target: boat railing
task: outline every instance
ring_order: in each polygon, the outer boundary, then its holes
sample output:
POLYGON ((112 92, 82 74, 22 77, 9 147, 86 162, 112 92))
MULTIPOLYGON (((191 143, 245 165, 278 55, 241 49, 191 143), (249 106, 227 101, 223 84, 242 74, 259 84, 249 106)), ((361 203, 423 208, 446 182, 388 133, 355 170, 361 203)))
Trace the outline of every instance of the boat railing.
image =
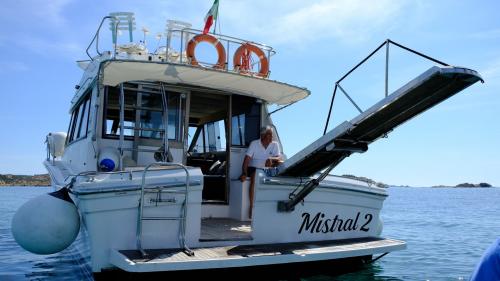
MULTIPOLYGON (((112 28, 112 33, 113 38, 116 38, 120 21, 121 20, 117 17, 113 16, 107 16, 103 17, 99 26, 93 38, 86 49, 86 53, 91 60, 93 60, 94 59, 90 53, 89 51, 93 44, 95 43, 96 52, 100 57, 102 54, 99 49, 99 37, 102 26, 106 19, 110 19, 110 24, 114 25, 114 28, 112 28)), ((116 52, 116 44, 112 47, 114 47, 113 54, 117 53, 116 52)))
MULTIPOLYGON (((186 57, 186 51, 188 43, 191 40, 197 35, 204 33, 200 30, 189 28, 183 29, 172 29, 168 31, 171 36, 167 36, 167 40, 166 44, 165 53, 166 59, 171 58, 168 53, 174 52, 177 54, 184 54, 178 58, 178 63, 190 64, 189 58, 186 57), (181 38, 180 39, 176 47, 171 37, 177 37, 181 38)), ((247 44, 251 44, 261 49, 265 54, 270 63, 270 57, 276 54, 272 47, 267 45, 248 40, 220 34, 208 33, 209 35, 214 37, 224 46, 226 54, 224 70, 235 69, 235 67, 231 61, 232 55, 242 45, 247 44)), ((211 67, 215 66, 215 63, 202 62, 202 63, 211 67)), ((174 60, 169 62, 175 62, 174 60)), ((256 62, 252 64, 258 63, 256 62)))
MULTIPOLYGON (((190 173, 186 166, 178 163, 162 162, 155 162, 157 163, 152 163, 145 167, 142 174, 140 198, 138 209, 136 240, 137 248, 143 256, 147 256, 147 254, 143 248, 142 238, 143 238, 143 220, 162 221, 169 221, 175 220, 179 221, 179 245, 187 255, 192 256, 193 254, 192 250, 187 246, 185 237, 186 237, 187 204, 189 203, 188 197, 189 191, 190 173), (185 173, 185 189, 180 193, 184 194, 184 199, 181 208, 180 216, 144 216, 144 201, 146 182, 146 175, 150 168, 155 167, 155 166, 166 167, 177 167, 183 169, 185 173)), ((160 186, 157 192, 161 193, 162 189, 160 186)))
POLYGON ((167 26, 165 36, 165 41, 161 41, 162 33, 157 36, 159 44, 154 51, 149 51, 147 48, 146 40, 134 44, 132 32, 135 27, 135 19, 133 13, 113 13, 108 16, 103 17, 91 41, 86 50, 86 53, 91 60, 95 60, 90 51, 95 44, 95 51, 98 57, 102 56, 104 52, 100 50, 100 38, 102 26, 107 19, 110 23, 110 28, 112 35, 112 50, 109 54, 109 59, 116 59, 135 60, 183 64, 215 69, 219 71, 231 72, 264 78, 268 77, 270 73, 269 68, 271 57, 276 53, 272 47, 267 45, 248 40, 216 33, 207 33, 205 38, 210 37, 214 42, 200 41, 192 42, 197 44, 203 42, 212 43, 217 49, 220 55, 223 53, 225 57, 221 58, 215 63, 202 60, 194 59, 194 49, 188 50, 189 42, 198 35, 203 34, 203 31, 190 28, 190 24, 184 23, 172 26, 172 21, 167 21, 167 26), (245 68, 239 65, 235 65, 235 55, 237 50, 242 46, 246 46, 248 51, 245 54, 245 68), (123 31, 129 33, 129 42, 125 44, 117 44, 117 36, 123 31), (267 70, 263 71, 262 64, 265 64, 267 70))
POLYGON ((323 135, 325 135, 327 131, 332 111, 333 106, 337 91, 338 88, 359 112, 360 114, 364 112, 360 107, 341 85, 340 83, 352 73, 362 65, 375 54, 385 46, 385 97, 389 96, 388 95, 389 79, 389 48, 391 44, 409 52, 417 55, 443 66, 450 66, 450 65, 419 52, 397 43, 389 39, 387 39, 366 57, 360 62, 350 70, 337 81, 336 81, 330 105, 329 110, 324 129, 323 135))

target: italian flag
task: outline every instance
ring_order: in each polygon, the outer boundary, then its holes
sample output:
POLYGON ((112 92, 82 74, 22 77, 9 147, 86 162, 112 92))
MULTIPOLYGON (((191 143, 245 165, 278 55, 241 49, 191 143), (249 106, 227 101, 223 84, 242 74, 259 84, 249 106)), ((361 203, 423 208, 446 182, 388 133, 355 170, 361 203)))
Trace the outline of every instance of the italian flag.
POLYGON ((203 32, 203 34, 207 34, 214 21, 217 19, 218 13, 218 7, 219 1, 217 0, 215 0, 211 8, 208 12, 205 18, 205 24, 203 32))

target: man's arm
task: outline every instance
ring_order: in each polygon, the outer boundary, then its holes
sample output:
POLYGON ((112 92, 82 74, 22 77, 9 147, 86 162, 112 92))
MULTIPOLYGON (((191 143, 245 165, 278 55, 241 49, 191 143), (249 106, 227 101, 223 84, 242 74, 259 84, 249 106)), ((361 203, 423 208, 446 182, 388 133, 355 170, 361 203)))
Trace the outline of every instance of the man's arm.
POLYGON ((275 167, 282 163, 283 161, 282 155, 280 149, 279 150, 279 145, 277 142, 273 142, 274 147, 273 150, 272 157, 269 157, 270 165, 271 167, 275 167))
POLYGON ((249 163, 251 159, 251 157, 247 155, 246 154, 242 165, 242 173, 240 177, 240 181, 244 182, 246 179, 248 175, 247 176, 247 171, 249 163))

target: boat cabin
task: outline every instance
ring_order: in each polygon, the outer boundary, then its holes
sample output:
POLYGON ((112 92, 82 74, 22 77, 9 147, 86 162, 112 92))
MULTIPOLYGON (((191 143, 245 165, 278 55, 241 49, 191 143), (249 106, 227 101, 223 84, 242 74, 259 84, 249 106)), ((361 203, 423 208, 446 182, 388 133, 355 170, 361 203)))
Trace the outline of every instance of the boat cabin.
MULTIPOLYGON (((230 186, 241 174, 242 159, 250 142, 259 137, 260 126, 272 123, 267 114, 266 103, 260 99, 241 95, 201 88, 184 87, 148 82, 128 82, 118 86, 104 86, 101 92, 95 87, 82 97, 80 101, 72 108, 65 156, 78 170, 74 172, 98 171, 102 172, 123 171, 146 166, 154 162, 164 160, 200 168, 204 175, 203 203, 228 206, 230 186), (106 166, 106 160, 113 160, 114 165, 106 166), (163 158, 163 149, 167 146, 167 157, 163 158), (122 92, 124 101, 122 107, 120 102, 122 92), (88 117, 97 116, 96 121, 88 117), (123 115, 123 125, 119 117, 123 115), (94 109, 99 112, 95 116, 94 109)), ((216 216, 229 211, 222 208, 214 208, 212 215, 216 216)))

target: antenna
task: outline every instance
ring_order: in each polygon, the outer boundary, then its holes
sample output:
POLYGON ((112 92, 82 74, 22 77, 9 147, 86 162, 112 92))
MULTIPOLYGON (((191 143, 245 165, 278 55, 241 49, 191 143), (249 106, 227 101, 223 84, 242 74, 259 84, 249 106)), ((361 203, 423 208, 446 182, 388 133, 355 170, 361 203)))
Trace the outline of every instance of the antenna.
POLYGON ((110 22, 110 29, 112 32, 113 39, 113 44, 117 45, 117 34, 122 30, 129 32, 129 42, 133 43, 133 35, 132 31, 135 30, 136 26, 134 13, 130 12, 114 12, 109 14, 112 18, 110 22), (116 28, 118 30, 115 30, 115 26, 116 28))

